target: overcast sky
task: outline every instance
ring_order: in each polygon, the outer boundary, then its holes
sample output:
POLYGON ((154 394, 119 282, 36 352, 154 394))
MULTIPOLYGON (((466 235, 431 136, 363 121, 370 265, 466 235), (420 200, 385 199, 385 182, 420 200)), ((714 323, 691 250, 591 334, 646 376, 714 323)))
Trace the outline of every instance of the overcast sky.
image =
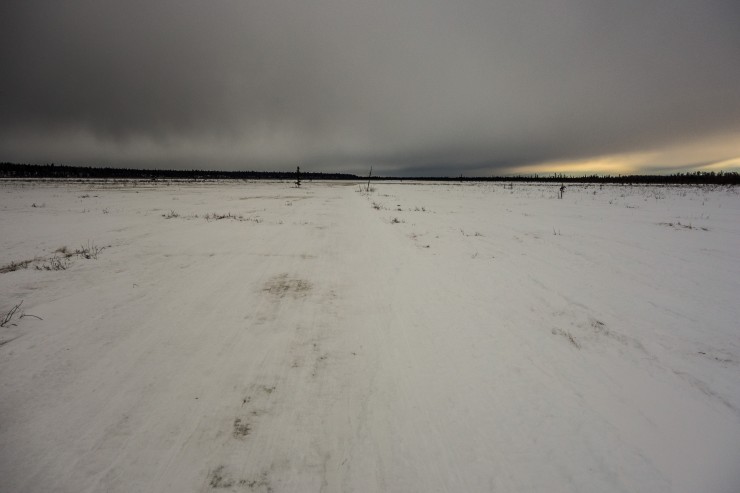
POLYGON ((285 170, 366 172, 371 165, 381 174, 451 175, 498 174, 552 170, 653 172, 660 169, 730 168, 740 166, 740 8, 738 0, 295 0, 60 1, 4 0, 0 5, 0 161, 144 167, 285 170))

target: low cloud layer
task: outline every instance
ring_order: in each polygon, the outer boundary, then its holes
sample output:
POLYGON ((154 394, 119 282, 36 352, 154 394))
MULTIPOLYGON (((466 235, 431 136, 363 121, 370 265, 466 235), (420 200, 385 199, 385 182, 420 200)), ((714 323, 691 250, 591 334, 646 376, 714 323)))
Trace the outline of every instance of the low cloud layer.
POLYGON ((447 2, 433 0, 385 1, 334 0, 300 1, 265 0, 189 1, 8 1, 0 7, 2 77, 0 81, 0 160, 144 167, 242 169, 289 169, 298 164, 310 170, 361 172, 371 165, 385 174, 483 174, 521 170, 544 163, 576 161, 663 150, 644 166, 675 168, 692 164, 671 149, 679 144, 708 163, 740 157, 740 105, 737 87, 740 76, 740 4, 734 1, 661 0, 654 2, 475 0, 447 2))

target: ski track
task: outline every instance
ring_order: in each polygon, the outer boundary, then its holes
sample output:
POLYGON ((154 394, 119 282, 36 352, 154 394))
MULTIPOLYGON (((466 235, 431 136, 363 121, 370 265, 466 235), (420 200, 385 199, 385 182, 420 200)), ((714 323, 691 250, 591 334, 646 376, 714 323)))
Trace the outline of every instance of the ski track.
POLYGON ((740 198, 734 189, 570 186, 563 200, 555 199, 556 187, 543 185, 377 184, 375 192, 361 193, 358 184, 306 183, 299 190, 284 183, 0 182, 0 264, 38 258, 29 268, 0 274, 0 316, 21 300, 28 316, 0 330, 0 490, 17 492, 242 491, 361 491, 734 492, 740 490, 740 346, 738 336, 740 277, 740 198), (68 270, 46 271, 32 268, 64 244, 72 249, 91 241, 104 248, 96 260, 72 256, 68 270), (213 212, 228 217, 205 220, 213 212))

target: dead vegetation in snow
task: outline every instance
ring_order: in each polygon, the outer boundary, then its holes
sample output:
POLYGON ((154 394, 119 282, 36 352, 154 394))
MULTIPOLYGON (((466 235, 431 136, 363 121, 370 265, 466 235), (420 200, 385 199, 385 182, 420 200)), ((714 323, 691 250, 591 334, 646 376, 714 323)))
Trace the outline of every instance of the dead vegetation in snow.
POLYGON ((278 298, 282 298, 288 295, 292 296, 296 298, 306 296, 313 286, 309 281, 302 279, 290 277, 287 273, 284 273, 274 277, 267 282, 262 290, 278 298))
POLYGON ((46 257, 37 257, 20 261, 14 261, 4 266, 0 267, 0 274, 6 273, 28 268, 30 266, 34 266, 36 270, 47 271, 52 271, 67 270, 71 264, 71 258, 76 257, 86 259, 98 259, 98 255, 105 249, 111 246, 103 247, 89 241, 75 250, 71 250, 66 246, 61 247, 56 250, 52 256, 46 257))

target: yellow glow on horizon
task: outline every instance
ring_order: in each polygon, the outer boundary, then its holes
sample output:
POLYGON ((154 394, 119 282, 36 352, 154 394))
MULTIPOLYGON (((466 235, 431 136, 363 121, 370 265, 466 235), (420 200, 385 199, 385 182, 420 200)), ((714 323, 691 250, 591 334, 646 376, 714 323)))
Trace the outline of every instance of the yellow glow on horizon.
POLYGON ((737 157, 725 160, 705 166, 700 169, 703 171, 731 171, 740 172, 740 157, 737 157))
POLYGON ((563 160, 543 162, 535 164, 510 168, 507 172, 513 174, 545 174, 560 173, 568 175, 613 175, 646 174, 705 171, 713 171, 740 172, 740 129, 731 132, 699 138, 695 140, 679 141, 672 144, 634 152, 618 153, 572 160, 563 160))
POLYGON ((712 171, 740 172, 740 156, 725 158, 733 155, 732 151, 738 152, 738 145, 733 143, 721 142, 725 146, 705 147, 688 145, 683 147, 649 152, 608 155, 572 161, 553 161, 512 168, 507 171, 512 174, 550 174, 554 173, 570 175, 621 175, 667 173, 679 172, 712 171), (686 165, 713 157, 718 161, 705 164, 686 165))
POLYGON ((593 174, 605 175, 628 174, 634 174, 639 172, 639 164, 644 163, 647 159, 649 155, 643 154, 637 155, 624 155, 604 156, 576 161, 559 161, 543 163, 535 165, 514 168, 510 171, 515 174, 539 174, 560 173, 572 175, 593 174))

